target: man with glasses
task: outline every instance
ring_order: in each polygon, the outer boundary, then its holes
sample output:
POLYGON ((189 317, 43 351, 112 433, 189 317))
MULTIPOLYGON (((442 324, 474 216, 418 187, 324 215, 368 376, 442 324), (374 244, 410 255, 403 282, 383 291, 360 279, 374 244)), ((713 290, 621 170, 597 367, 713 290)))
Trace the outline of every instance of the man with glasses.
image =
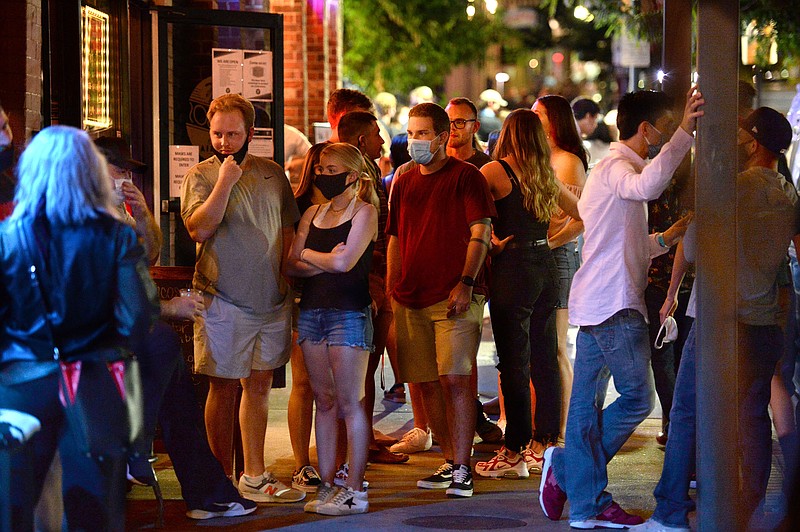
POLYGON ((477 117, 477 109, 473 102, 466 98, 458 97, 450 100, 445 110, 450 118, 450 136, 447 147, 447 154, 451 156, 474 165, 479 169, 492 159, 480 149, 475 136, 480 127, 480 122, 477 117))

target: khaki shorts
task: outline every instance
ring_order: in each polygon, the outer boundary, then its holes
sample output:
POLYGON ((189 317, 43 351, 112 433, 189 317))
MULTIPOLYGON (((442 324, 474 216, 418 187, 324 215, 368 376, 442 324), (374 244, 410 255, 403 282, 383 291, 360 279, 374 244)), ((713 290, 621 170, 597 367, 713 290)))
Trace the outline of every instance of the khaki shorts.
POLYGON ((273 370, 285 364, 289 359, 291 344, 291 320, 292 298, 288 297, 278 310, 267 314, 256 314, 246 311, 218 297, 213 297, 203 316, 197 320, 194 326, 194 368, 196 373, 225 378, 236 379, 249 377, 251 370, 273 370))
POLYGON ((394 312, 397 342, 399 373, 403 382, 425 382, 436 381, 440 375, 468 375, 472 373, 480 342, 485 296, 474 294, 468 311, 448 319, 447 300, 423 309, 411 309, 392 301, 394 312))

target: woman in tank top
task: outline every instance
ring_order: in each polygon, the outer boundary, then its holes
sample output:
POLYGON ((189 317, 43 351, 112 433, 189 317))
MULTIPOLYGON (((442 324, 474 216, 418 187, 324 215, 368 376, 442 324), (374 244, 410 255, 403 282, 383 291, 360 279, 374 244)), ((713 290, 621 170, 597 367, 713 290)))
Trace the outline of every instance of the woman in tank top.
POLYGON ((513 476, 523 478, 540 468, 542 453, 547 446, 555 444, 558 436, 560 417, 560 383, 557 356, 557 343, 554 314, 558 295, 558 271, 546 237, 550 219, 558 206, 576 216, 576 198, 556 179, 550 163, 550 152, 540 120, 532 111, 520 109, 511 113, 504 122, 494 156, 496 160, 481 169, 488 182, 498 214, 493 230, 499 243, 493 258, 490 286, 490 313, 499 362, 498 366, 507 422, 504 445, 491 460, 475 465, 478 475, 493 477, 513 476), (535 389, 536 397, 535 435, 532 430, 531 383, 535 389))
POLYGON ((304 278, 298 325, 298 342, 302 349, 316 404, 315 426, 320 476, 322 480, 315 499, 306 504, 306 511, 332 515, 363 513, 368 510, 367 494, 362 485, 367 458, 370 427, 362 404, 369 352, 372 348, 372 316, 368 282, 372 252, 377 233, 377 208, 360 198, 374 198, 371 181, 365 171, 364 159, 358 149, 348 144, 338 143, 327 146, 321 153, 313 184, 330 202, 309 207, 302 217, 289 256, 287 268, 289 275, 304 278), (347 431, 349 473, 345 488, 338 490, 333 486, 336 468, 337 422, 338 417, 344 418, 347 431))
MULTIPOLYGON (((577 246, 577 238, 583 231, 583 222, 573 218, 558 208, 551 219, 548 237, 559 272, 559 297, 556 313, 556 326, 558 337, 558 357, 562 389, 560 437, 563 441, 573 377, 573 369, 567 352, 568 312, 568 298, 572 279, 580 264, 577 246)), ((566 186, 575 196, 580 197, 586 181, 586 173, 588 169, 588 157, 578 132, 571 107, 566 99, 557 95, 548 95, 539 98, 531 108, 541 120, 551 152, 550 161, 558 180, 566 186)))

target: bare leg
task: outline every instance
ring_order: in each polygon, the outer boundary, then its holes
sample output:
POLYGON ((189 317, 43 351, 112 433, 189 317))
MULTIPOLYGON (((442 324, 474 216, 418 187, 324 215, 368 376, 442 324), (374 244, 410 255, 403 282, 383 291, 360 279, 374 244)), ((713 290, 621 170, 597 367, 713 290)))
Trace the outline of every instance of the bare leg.
MULTIPOLYGON (((424 405, 424 410, 427 416, 427 420, 432 432, 436 435, 445 460, 453 460, 454 456, 451 435, 448 420, 443 389, 440 381, 429 381, 415 384, 424 405)), ((474 403, 470 403, 470 413, 473 422, 467 426, 471 438, 474 431, 474 418, 475 412, 474 403)), ((469 419, 465 418, 458 421, 463 425, 469 423, 469 419)), ((415 426, 417 426, 417 421, 415 417, 415 426)))
POLYGON ((567 415, 569 408, 569 403, 573 379, 573 368, 569 356, 567 346, 567 335, 569 326, 568 309, 562 309, 560 308, 556 310, 557 348, 558 360, 562 391, 562 403, 560 433, 560 437, 564 438, 566 426, 567 415))
POLYGON ((423 390, 420 383, 407 383, 412 409, 414 427, 427 431, 430 425, 425 407, 425 402, 423 398, 423 390))
POLYGON ((445 375, 440 377, 446 407, 448 426, 450 431, 451 443, 453 450, 453 459, 456 464, 470 464, 470 452, 473 442, 476 412, 474 403, 475 399, 470 386, 470 375, 445 375))
POLYGON ((503 393, 502 395, 501 378, 499 372, 497 377, 498 383, 497 387, 498 393, 498 398, 500 413, 499 412, 498 424, 505 432, 506 420, 505 407, 503 393))
POLYGON ((338 424, 333 375, 328 357, 328 348, 326 344, 315 344, 306 340, 302 345, 303 352, 316 404, 315 428, 319 469, 321 480, 332 485, 336 469, 336 444, 338 436, 338 424))
MULTIPOLYGON (((239 384, 238 380, 209 376, 209 391, 206 402, 204 415, 210 448, 228 476, 233 475, 233 464, 232 457, 235 405, 239 384)), ((260 475, 263 471, 256 474, 260 475)))
POLYGON ((313 415, 313 396, 302 350, 296 343, 296 332, 291 354, 292 387, 288 403, 288 427, 295 463, 295 469, 298 470, 310 463, 309 449, 313 415))
POLYGON ((264 453, 265 439, 269 409, 269 395, 272 384, 273 370, 252 370, 250 376, 241 380, 243 391, 239 412, 239 420, 241 429, 244 459, 244 474, 248 476, 259 476, 266 470, 264 453))
POLYGON ((772 419, 778 439, 779 438, 792 434, 796 431, 796 427, 794 417, 794 409, 793 404, 786 387, 780 374, 777 374, 772 377, 771 384, 771 389, 770 408, 772 412, 772 419))
POLYGON ((394 322, 391 321, 387 337, 386 349, 389 359, 395 384, 402 382, 399 375, 397 356, 395 329, 394 322))
POLYGON ((346 425, 349 473, 346 485, 356 491, 362 491, 362 483, 366 467, 369 441, 371 430, 363 404, 365 376, 367 372, 368 352, 357 348, 338 346, 329 346, 328 353, 333 372, 337 409, 338 414, 343 417, 346 425))

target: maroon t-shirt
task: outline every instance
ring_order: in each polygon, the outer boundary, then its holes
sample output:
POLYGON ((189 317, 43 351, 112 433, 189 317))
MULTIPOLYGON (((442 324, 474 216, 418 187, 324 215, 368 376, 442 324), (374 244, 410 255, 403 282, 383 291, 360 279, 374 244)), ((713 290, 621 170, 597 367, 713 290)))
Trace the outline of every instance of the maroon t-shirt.
POLYGON ((401 275, 392 295, 398 303, 410 308, 421 309, 446 300, 461 277, 470 236, 470 224, 481 219, 494 217, 496 213, 486 179, 474 166, 450 157, 447 163, 435 173, 422 175, 418 166, 396 178, 391 192, 387 235, 397 236, 401 258, 401 275))

